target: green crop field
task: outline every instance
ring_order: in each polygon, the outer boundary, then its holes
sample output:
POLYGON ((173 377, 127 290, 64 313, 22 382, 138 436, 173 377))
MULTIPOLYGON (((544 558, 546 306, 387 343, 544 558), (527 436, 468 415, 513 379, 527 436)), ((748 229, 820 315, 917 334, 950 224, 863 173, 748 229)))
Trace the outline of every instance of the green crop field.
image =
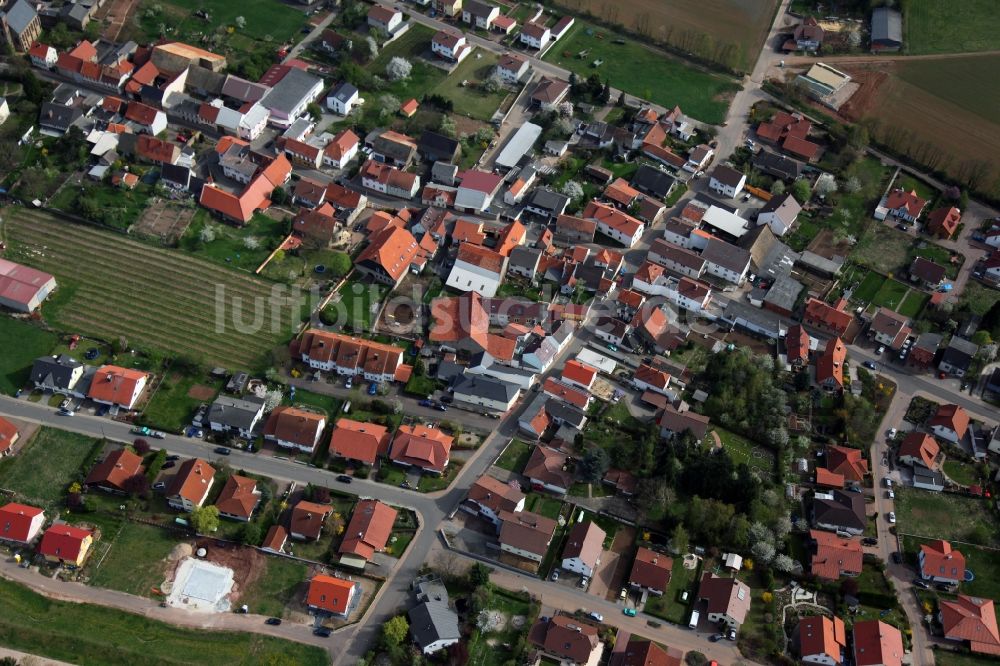
POLYGON ((142 663, 147 666, 162 666, 201 663, 243 665, 272 664, 298 664, 304 666, 318 666, 329 663, 329 655, 319 648, 261 635, 183 628, 152 620, 140 615, 94 605, 50 600, 18 584, 0 578, 0 645, 46 657, 89 666, 110 666, 142 663))
POLYGON ((1000 49, 1000 17, 995 0, 962 0, 959 4, 945 0, 908 0, 904 5, 905 38, 904 45, 909 53, 920 54, 973 52, 1000 49))
POLYGON ((595 73, 609 82, 611 86, 668 108, 679 105, 684 113, 706 123, 719 124, 723 122, 733 93, 739 87, 734 79, 717 74, 705 72, 679 59, 650 49, 635 40, 622 38, 624 42, 616 44, 617 34, 577 21, 565 37, 550 48, 543 59, 571 70, 583 78, 595 73), (603 64, 596 68, 591 65, 597 60, 603 60, 603 64), (587 52, 585 59, 577 56, 583 51, 587 52))
POLYGON ((54 274, 61 286, 52 299, 41 308, 46 321, 58 328, 111 340, 124 336, 131 345, 156 349, 230 367, 257 367, 267 351, 286 341, 299 318, 299 304, 286 292, 265 282, 177 252, 150 247, 120 235, 66 222, 40 211, 20 209, 7 214, 7 237, 12 247, 11 258, 54 274))
POLYGON ((5 316, 0 316, 0 347, 3 351, 0 355, 0 393, 13 394, 18 388, 22 388, 29 378, 32 364, 36 357, 49 354, 58 342, 56 336, 35 325, 24 322, 5 316))

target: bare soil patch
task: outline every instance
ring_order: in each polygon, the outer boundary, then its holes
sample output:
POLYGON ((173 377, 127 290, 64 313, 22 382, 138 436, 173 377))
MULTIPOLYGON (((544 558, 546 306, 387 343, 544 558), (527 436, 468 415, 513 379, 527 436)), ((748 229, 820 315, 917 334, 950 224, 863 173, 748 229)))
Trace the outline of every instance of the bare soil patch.
POLYGON ((160 199, 154 199, 133 227, 133 232, 143 236, 155 238, 167 245, 174 245, 188 227, 195 213, 195 209, 182 207, 160 199))
POLYGON ((215 397, 216 391, 211 387, 203 385, 193 385, 188 392, 188 397, 198 400, 209 400, 215 397))
POLYGON ((234 583, 231 595, 231 601, 236 602, 243 590, 247 589, 258 580, 266 570, 267 565, 265 555, 254 549, 241 546, 225 545, 212 539, 200 539, 194 546, 195 552, 200 548, 205 548, 207 552, 204 560, 232 569, 234 573, 234 583))

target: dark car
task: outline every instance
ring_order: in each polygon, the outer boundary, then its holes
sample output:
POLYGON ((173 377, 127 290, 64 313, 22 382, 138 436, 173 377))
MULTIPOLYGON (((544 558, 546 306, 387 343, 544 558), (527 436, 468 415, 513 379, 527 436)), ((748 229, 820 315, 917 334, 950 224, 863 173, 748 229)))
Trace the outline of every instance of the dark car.
POLYGON ((866 361, 862 364, 867 368, 873 370, 877 369, 877 365, 872 361, 866 361))
POLYGON ((717 642, 723 639, 724 638, 723 634, 715 634, 709 637, 710 642, 717 642))
POLYGON ((220 447, 215 447, 214 452, 220 455, 230 455, 231 451, 229 448, 220 446, 220 447))
POLYGON ((313 635, 321 637, 329 637, 331 634, 331 630, 325 627, 317 627, 313 629, 313 635))
POLYGON ((168 469, 172 468, 176 465, 176 461, 167 461, 163 464, 161 469, 168 469))
POLYGON ((435 406, 435 409, 439 411, 444 412, 448 410, 447 406, 443 404, 439 404, 435 406))
POLYGON ((265 620, 265 624, 275 626, 281 625, 282 621, 280 618, 270 617, 265 620))
POLYGON ((902 558, 901 554, 897 551, 896 551, 892 553, 892 559, 894 563, 899 564, 902 562, 902 558))
POLYGON ((878 544, 878 539, 874 537, 866 537, 862 539, 862 544, 868 546, 874 546, 878 544))
POLYGON ((930 585, 924 580, 918 578, 913 580, 912 584, 923 589, 930 589, 930 585))
POLYGON ((96 359, 99 355, 99 350, 96 348, 91 348, 86 351, 85 356, 85 360, 92 360, 96 359))
POLYGON ((441 397, 441 402, 449 404, 453 402, 453 400, 452 396, 446 395, 441 397))
POLYGON ((426 407, 433 407, 435 404, 434 400, 424 399, 419 401, 419 406, 426 407))
POLYGON ((180 457, 179 455, 169 455, 164 459, 167 461, 177 461, 181 458, 180 457))
POLYGON ((336 480, 343 483, 348 483, 348 484, 352 482, 352 477, 345 475, 337 475, 336 480))
POLYGON ((939 583, 935 586, 939 591, 949 592, 953 591, 954 587, 948 583, 939 583))

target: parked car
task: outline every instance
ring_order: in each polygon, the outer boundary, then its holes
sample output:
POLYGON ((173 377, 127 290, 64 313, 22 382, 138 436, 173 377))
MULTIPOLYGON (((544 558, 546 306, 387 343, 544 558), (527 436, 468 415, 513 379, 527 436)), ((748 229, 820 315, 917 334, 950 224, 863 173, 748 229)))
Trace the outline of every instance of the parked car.
POLYGON ((889 524, 895 524, 896 522, 896 517, 894 513, 895 512, 890 511, 887 516, 889 524))
POLYGON ((313 629, 313 634, 320 637, 329 637, 331 634, 331 629, 324 627, 317 627, 313 629))
POLYGON ((633 608, 624 608, 623 610, 623 614, 630 617, 635 617, 637 613, 635 609, 633 608))
POLYGON ((164 439, 165 437, 165 433, 161 431, 150 431, 150 436, 156 439, 164 439))
POLYGON ((558 568, 552 571, 551 576, 551 580, 554 581, 558 581, 560 573, 558 568))
POLYGON ((447 403, 449 404, 453 402, 453 397, 449 395, 445 395, 440 398, 442 403, 447 403))
POLYGON ((924 580, 918 578, 913 580, 912 584, 922 589, 930 589, 930 585, 924 580))
POLYGON ((709 637, 709 641, 712 642, 717 642, 723 639, 724 638, 723 634, 719 633, 721 634, 715 634, 709 637))
POLYGON ((71 417, 75 415, 75 413, 73 410, 65 409, 60 409, 57 413, 58 415, 71 417))
POLYGON ((265 619, 265 624, 275 626, 281 625, 282 621, 280 618, 273 617, 265 619))
POLYGON ((900 552, 898 551, 894 551, 891 556, 892 559, 895 564, 899 564, 902 563, 902 557, 900 552))
POLYGON ((877 349, 875 353, 878 355, 882 354, 885 350, 885 346, 884 345, 880 345, 877 349))
POLYGON ((230 455, 231 451, 229 448, 220 446, 220 447, 215 447, 214 452, 220 455, 230 455))
POLYGON ((373 396, 377 395, 378 389, 378 384, 372 381, 369 385, 367 392, 369 396, 373 396))
POLYGON ((886 491, 886 498, 889 499, 894 499, 894 491, 890 489, 886 491))
MULTIPOLYGON (((887 439, 893 439, 896 437, 898 432, 896 428, 890 428, 887 433, 887 439)), ((891 481, 887 480, 891 485, 891 481)))
POLYGON ((153 484, 152 489, 155 490, 163 490, 166 486, 165 482, 160 481, 153 484))
POLYGON ((618 351, 618 347, 614 344, 608 343, 607 345, 607 349, 613 352, 617 352, 618 351))
POLYGON ((588 586, 589 582, 589 578, 585 576, 580 579, 579 587, 584 588, 584 589, 588 586))
POLYGON ((954 590, 954 586, 951 584, 942 582, 935 585, 938 590, 946 592, 951 592, 954 590))
POLYGON ((336 477, 336 480, 343 483, 347 483, 348 484, 352 482, 352 477, 342 474, 336 477))
POLYGON ((873 546, 877 545, 878 539, 874 537, 864 537, 862 540, 862 544, 868 546, 873 546))
POLYGON ((436 404, 434 408, 438 411, 443 412, 444 412, 448 411, 448 407, 446 405, 442 404, 436 404))
POLYGON ((589 617, 597 621, 598 622, 603 622, 603 615, 598 612, 594 611, 594 612, 587 613, 589 617))
POLYGON ((169 455, 164 459, 167 461, 177 461, 181 458, 180 457, 179 455, 169 455))
POLYGON ((433 407, 436 403, 432 400, 427 399, 423 399, 418 402, 419 407, 420 406, 425 407, 433 407))
POLYGON ((726 638, 731 641, 736 641, 737 637, 737 633, 735 629, 730 628, 726 634, 726 638))
POLYGON ((161 469, 168 469, 172 468, 176 465, 176 461, 167 461, 162 465, 161 469))
MULTIPOLYGON (((888 489, 893 487, 893 483, 891 478, 885 477, 884 480, 885 485, 888 489)), ((894 428, 893 430, 893 437, 894 435, 894 428)))
POLYGON ((875 362, 871 361, 866 361, 863 363, 864 367, 865 367, 872 370, 876 370, 877 366, 875 362))
POLYGON ((350 389, 351 389, 353 385, 352 382, 352 378, 349 377, 346 381, 345 384, 345 388, 350 389))

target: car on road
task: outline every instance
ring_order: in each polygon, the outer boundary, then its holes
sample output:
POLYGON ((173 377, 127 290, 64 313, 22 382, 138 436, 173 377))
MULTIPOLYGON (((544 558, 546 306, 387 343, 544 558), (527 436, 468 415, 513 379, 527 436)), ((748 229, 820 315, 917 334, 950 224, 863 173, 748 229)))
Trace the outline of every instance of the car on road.
POLYGON ((896 517, 894 512, 890 511, 887 515, 888 521, 891 525, 896 523, 896 517))
POLYGON ((873 546, 877 545, 878 539, 874 537, 864 537, 862 540, 862 544, 868 546, 873 546))
POLYGON ((434 407, 437 411, 444 412, 448 411, 448 407, 446 405, 442 404, 438 404, 434 407))
POLYGON ((150 436, 156 439, 164 439, 165 437, 165 433, 161 431, 150 431, 150 436))
POLYGON ((331 634, 331 629, 324 627, 314 627, 312 634, 321 637, 329 637, 331 634))
POLYGON ((155 490, 161 490, 165 488, 166 487, 166 483, 161 481, 153 484, 152 489, 155 490))
POLYGON ((966 391, 969 387, 970 386, 969 382, 962 382, 960 386, 960 390, 962 391, 966 391))
POLYGON ((612 343, 608 343, 607 345, 607 349, 613 352, 617 352, 618 351, 618 347, 612 343))
POLYGON ((434 407, 435 403, 435 401, 428 399, 423 399, 418 402, 419 407, 420 406, 425 407, 434 407))
POLYGON ((653 628, 658 628, 662 627, 662 623, 659 622, 655 620, 647 620, 646 623, 649 626, 653 628))
POLYGON ((551 577, 550 577, 552 581, 558 581, 560 573, 559 569, 554 569, 551 574, 551 577))
POLYGON ((627 608, 623 609, 623 614, 630 617, 635 617, 637 613, 635 609, 631 608, 627 608))
POLYGON ((917 578, 912 581, 913 585, 921 588, 922 589, 930 589, 930 585, 925 581, 921 579, 917 578))
POLYGON ((377 395, 378 389, 378 384, 375 382, 370 382, 367 392, 369 396, 373 396, 377 395))
POLYGON ((229 448, 220 446, 220 447, 215 447, 214 452, 220 455, 230 455, 231 451, 229 448))
POLYGON ((598 622, 603 622, 603 616, 601 613, 594 611, 596 612, 590 612, 589 611, 588 616, 598 622))
POLYGON ((867 368, 873 370, 877 370, 877 365, 875 362, 871 361, 866 361, 862 364, 867 368))
POLYGON ((168 469, 172 468, 176 465, 176 461, 165 461, 161 468, 162 469, 168 469))
POLYGON ((73 410, 65 409, 60 409, 57 413, 58 415, 71 417, 75 415, 75 413, 73 410))
POLYGON ((169 455, 164 459, 167 461, 176 461, 180 460, 180 456, 178 455, 169 455))
POLYGON ((282 621, 280 618, 270 617, 265 620, 265 624, 275 626, 281 625, 282 621))
POLYGON ((885 347, 884 345, 880 345, 876 350, 876 355, 880 355, 885 351, 885 347))
POLYGON ((709 641, 712 642, 717 642, 723 639, 724 638, 723 634, 719 633, 721 634, 715 634, 709 637, 709 641))
POLYGON ((886 491, 886 498, 889 499, 894 499, 894 491, 890 489, 886 491))
POLYGON ((352 477, 342 474, 336 477, 336 480, 340 482, 350 484, 352 481, 352 477))

